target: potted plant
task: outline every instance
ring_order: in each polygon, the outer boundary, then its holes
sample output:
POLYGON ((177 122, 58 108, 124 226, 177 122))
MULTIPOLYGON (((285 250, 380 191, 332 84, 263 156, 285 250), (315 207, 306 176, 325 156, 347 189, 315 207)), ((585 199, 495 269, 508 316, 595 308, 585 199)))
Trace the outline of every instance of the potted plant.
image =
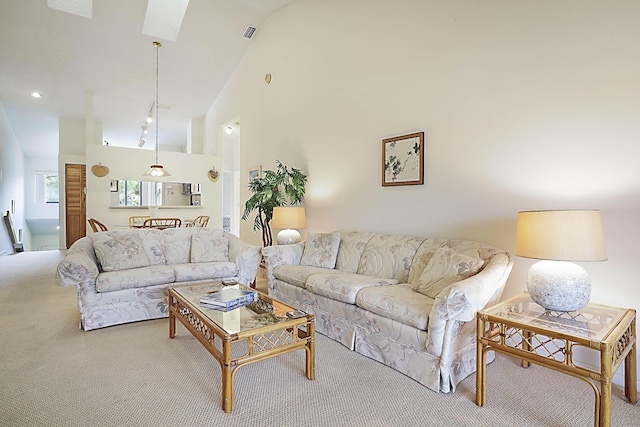
POLYGON ((296 205, 303 202, 306 190, 307 176, 301 170, 294 168, 289 168, 276 159, 276 171, 266 170, 263 177, 259 177, 251 180, 248 185, 252 195, 246 202, 242 220, 246 220, 253 210, 258 212, 254 220, 253 230, 262 230, 262 238, 264 247, 271 246, 273 239, 270 225, 275 207, 291 205, 296 205))

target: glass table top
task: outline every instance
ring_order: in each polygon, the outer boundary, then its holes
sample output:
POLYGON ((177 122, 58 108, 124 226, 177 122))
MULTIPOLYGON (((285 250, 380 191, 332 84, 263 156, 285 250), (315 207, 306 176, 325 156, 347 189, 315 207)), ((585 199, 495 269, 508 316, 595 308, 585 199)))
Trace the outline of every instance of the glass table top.
POLYGON ((526 292, 518 296, 505 301, 485 310, 480 311, 485 314, 513 320, 523 324, 549 329, 574 336, 601 342, 623 317, 627 311, 626 309, 594 304, 589 304, 579 311, 567 312, 547 310, 533 301, 526 292))
MULTIPOLYGON (((291 320, 285 313, 296 309, 259 292, 259 301, 227 311, 218 310, 213 308, 206 308, 200 304, 200 296, 219 291, 224 287, 218 282, 213 282, 209 284, 192 285, 176 287, 172 289, 196 307, 211 321, 230 334, 246 331, 291 320)), ((232 285, 225 288, 233 288, 255 290, 242 285, 232 285)))

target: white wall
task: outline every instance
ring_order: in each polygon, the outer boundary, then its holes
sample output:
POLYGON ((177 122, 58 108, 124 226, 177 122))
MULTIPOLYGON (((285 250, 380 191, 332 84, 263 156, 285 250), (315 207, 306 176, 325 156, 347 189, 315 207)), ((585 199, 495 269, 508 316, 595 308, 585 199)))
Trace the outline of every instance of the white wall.
POLYGON ((36 172, 58 172, 57 158, 45 158, 25 157, 24 174, 25 186, 26 194, 30 195, 25 200, 25 206, 26 218, 32 219, 57 219, 59 214, 58 204, 52 203, 45 203, 35 198, 35 190, 36 186, 35 177, 36 172))
POLYGON ((0 253, 5 255, 13 253, 13 249, 10 238, 2 217, 11 209, 11 201, 15 202, 15 214, 11 214, 16 236, 19 229, 23 229, 23 241, 25 250, 29 250, 31 237, 26 224, 24 170, 25 158, 16 136, 9 122, 2 104, 0 104, 0 222, 0 253))
MULTIPOLYGON (((206 129, 216 129, 233 117, 242 116, 242 170, 257 164, 273 169, 275 158, 308 172, 307 232, 353 229, 484 241, 514 252, 517 211, 535 209, 597 208, 601 210, 609 261, 583 264, 592 277, 592 302, 640 309, 640 294, 637 290, 637 249, 640 236, 640 177, 637 164, 640 154, 640 57, 638 53, 640 2, 595 0, 518 2, 503 0, 489 2, 406 0, 375 2, 363 0, 299 0, 273 13, 252 39, 252 45, 206 116, 206 129), (425 130, 425 185, 381 188, 381 139, 425 130), (272 73, 271 85, 264 82, 265 73, 272 73)), ((504 294, 507 298, 523 291, 531 260, 518 258, 504 294)), ((241 236, 259 245, 260 235, 252 232, 250 220, 242 225, 241 236)), ((205 149, 217 150, 218 133, 208 132, 205 149)), ((244 201, 248 198, 245 173, 241 174, 244 201)))
MULTIPOLYGON (((143 175, 155 161, 154 151, 118 147, 95 145, 86 145, 87 182, 87 218, 93 217, 104 223, 110 229, 116 229, 128 224, 128 217, 134 215, 149 215, 149 210, 145 208, 114 209, 110 207, 110 180, 143 180, 143 175), (100 162, 109 168, 109 174, 104 177, 97 177, 91 173, 91 166, 100 162)), ((207 172, 215 165, 218 170, 222 170, 222 160, 216 156, 198 154, 170 153, 160 151, 158 160, 172 175, 161 181, 182 182, 197 182, 201 184, 202 198, 202 207, 160 208, 159 217, 176 217, 189 220, 201 215, 210 215, 209 227, 222 229, 222 179, 212 183, 207 177, 207 172)), ((152 181, 151 177, 144 177, 144 181, 152 181)), ((87 233, 92 233, 89 227, 87 233)))

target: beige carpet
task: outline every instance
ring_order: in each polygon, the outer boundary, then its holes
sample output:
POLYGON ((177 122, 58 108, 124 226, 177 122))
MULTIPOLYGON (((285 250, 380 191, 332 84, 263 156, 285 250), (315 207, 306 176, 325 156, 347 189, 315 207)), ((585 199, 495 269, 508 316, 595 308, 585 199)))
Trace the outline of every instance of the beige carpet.
MULTIPOLYGON (((304 374, 304 352, 300 351, 240 368, 236 376, 235 408, 230 415, 221 410, 221 371, 213 357, 180 325, 175 340, 168 339, 168 323, 166 319, 142 322, 87 332, 79 331, 75 289, 57 287, 54 283, 55 266, 62 255, 59 251, 26 253, 0 257, 0 425, 5 426, 431 426, 592 426, 594 398, 592 391, 583 381, 536 366, 526 369, 520 368, 514 360, 500 355, 488 368, 488 404, 482 408, 475 406, 475 379, 472 375, 460 384, 455 394, 437 394, 396 371, 364 357, 321 335, 317 338, 316 381, 309 381, 304 374)), ((640 426, 640 407, 627 404, 622 388, 614 386, 613 426, 640 426)))

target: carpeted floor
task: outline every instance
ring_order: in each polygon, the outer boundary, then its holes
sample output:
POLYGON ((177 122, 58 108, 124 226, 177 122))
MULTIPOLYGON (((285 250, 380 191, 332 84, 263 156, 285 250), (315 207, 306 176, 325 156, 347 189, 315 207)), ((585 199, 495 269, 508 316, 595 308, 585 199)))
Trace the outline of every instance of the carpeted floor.
MULTIPOLYGON (((594 397, 590 387, 582 381, 538 366, 523 370, 513 359, 500 355, 488 368, 488 393, 486 407, 475 406, 475 376, 465 379, 454 394, 437 394, 396 371, 364 357, 319 334, 316 346, 316 381, 309 381, 304 374, 304 351, 299 351, 243 367, 236 372, 235 408, 230 415, 221 410, 221 373, 218 363, 180 324, 175 340, 168 339, 168 321, 164 319, 118 326, 87 332, 79 331, 75 289, 56 287, 53 274, 62 252, 25 252, 0 258, 0 425, 5 426, 413 426, 581 426, 592 426, 594 397)), ((640 408, 626 402, 622 388, 614 386, 612 426, 640 426, 640 408)))

